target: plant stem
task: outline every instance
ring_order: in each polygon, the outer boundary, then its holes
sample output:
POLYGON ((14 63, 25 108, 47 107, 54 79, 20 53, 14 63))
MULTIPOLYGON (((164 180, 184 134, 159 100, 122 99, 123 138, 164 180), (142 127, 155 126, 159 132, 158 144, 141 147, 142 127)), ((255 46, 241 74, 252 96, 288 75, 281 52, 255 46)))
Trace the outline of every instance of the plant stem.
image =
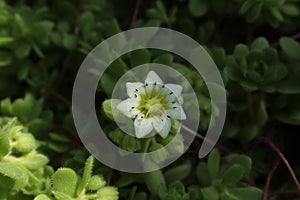
MULTIPOLYGON (((200 134, 192 130, 186 126, 185 125, 181 125, 183 126, 181 127, 189 133, 196 136, 197 137, 201 139, 206 141, 211 144, 214 144, 214 142, 206 138, 200 134)), ((215 145, 215 146, 220 149, 227 153, 229 153, 232 151, 227 148, 218 144, 215 145)))
POLYGON ((264 189, 263 198, 263 200, 267 200, 268 196, 268 192, 271 180, 274 173, 281 161, 281 160, 282 159, 278 158, 273 166, 269 172, 268 175, 264 189))
POLYGON ((260 137, 259 139, 260 141, 265 143, 266 144, 273 150, 278 154, 281 159, 285 164, 288 169, 289 173, 290 171, 291 176, 297 187, 300 193, 300 185, 293 170, 288 161, 285 157, 281 152, 280 149, 275 146, 271 141, 264 137, 260 137))

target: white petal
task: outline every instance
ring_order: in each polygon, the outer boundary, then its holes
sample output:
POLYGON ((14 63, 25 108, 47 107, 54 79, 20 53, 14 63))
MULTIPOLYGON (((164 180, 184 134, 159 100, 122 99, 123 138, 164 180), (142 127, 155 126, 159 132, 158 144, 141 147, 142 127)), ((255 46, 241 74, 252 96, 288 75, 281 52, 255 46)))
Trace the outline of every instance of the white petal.
POLYGON ((130 109, 130 113, 132 118, 136 118, 140 115, 142 114, 140 110, 135 107, 130 109))
POLYGON ((158 133, 161 137, 166 138, 168 135, 170 131, 171 127, 171 120, 168 118, 166 118, 166 121, 165 121, 163 129, 158 133))
POLYGON ((167 120, 168 119, 166 114, 165 114, 160 117, 156 117, 158 116, 153 117, 153 122, 152 120, 153 126, 153 128, 159 133, 163 129, 165 124, 167 120))
POLYGON ((137 93, 138 91, 144 84, 140 82, 128 82, 127 84, 126 82, 127 93, 129 97, 132 97, 136 91, 137 93))
POLYGON ((117 109, 123 114, 128 117, 131 117, 130 110, 130 109, 132 106, 132 99, 129 98, 121 102, 117 105, 117 109))
POLYGON ((184 120, 186 119, 186 115, 182 107, 183 106, 181 106, 177 103, 175 103, 171 109, 167 110, 167 113, 171 118, 180 120, 184 120))
POLYGON ((145 82, 145 84, 150 83, 156 83, 162 85, 163 85, 163 82, 160 78, 154 71, 150 71, 147 75, 145 82))
POLYGON ((177 98, 181 95, 182 91, 182 89, 183 89, 181 85, 173 84, 166 84, 165 87, 167 87, 170 91, 174 93, 174 94, 177 98))
POLYGON ((140 117, 134 120, 135 134, 137 138, 142 138, 149 134, 153 130, 152 119, 153 118, 142 118, 140 117))

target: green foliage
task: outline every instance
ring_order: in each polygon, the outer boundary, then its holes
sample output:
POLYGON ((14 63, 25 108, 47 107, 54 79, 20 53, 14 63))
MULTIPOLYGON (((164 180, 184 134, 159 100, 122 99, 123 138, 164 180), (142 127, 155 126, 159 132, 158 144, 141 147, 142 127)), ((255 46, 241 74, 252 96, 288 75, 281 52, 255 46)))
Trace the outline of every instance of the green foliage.
MULTIPOLYGON (((7 200, 101 199, 158 200, 207 200, 255 200, 262 199, 262 193, 267 177, 277 157, 269 147, 262 144, 255 146, 259 141, 259 136, 265 136, 280 149, 287 159, 295 172, 297 179, 300 175, 297 159, 300 119, 300 47, 299 40, 300 0, 232 0, 141 1, 136 20, 132 20, 137 1, 79 0, 80 1, 18 0, 14 1, 0 0, 0 193, 0 199, 7 200), (183 152, 185 141, 180 137, 174 137, 180 128, 180 122, 173 120, 171 132, 166 139, 156 136, 146 139, 138 139, 125 133, 116 125, 115 119, 122 124, 127 119, 117 110, 113 111, 120 100, 110 99, 114 86, 123 74, 137 66, 151 62, 165 64, 176 70, 186 78, 196 93, 200 108, 200 119, 198 133, 204 136, 211 121, 211 111, 213 107, 205 82, 192 66, 183 59, 166 51, 143 49, 130 52, 118 58, 108 47, 104 52, 108 58, 114 58, 114 62, 105 71, 99 82, 95 101, 99 122, 112 142, 126 151, 139 153, 154 152, 161 149, 172 141, 176 144, 176 149, 165 149, 152 157, 153 164, 163 162, 175 153, 183 153, 182 157, 164 169, 144 174, 133 174, 115 171, 93 160, 85 150, 76 134, 71 111, 71 93, 76 74, 86 55, 97 45, 105 39, 132 27, 166 27, 184 33, 203 45, 218 67, 226 87, 228 104, 226 122, 218 144, 219 151, 214 149, 207 159, 199 160, 197 154, 202 141, 197 137, 187 151, 183 152)), ((297 190, 282 163, 274 172, 269 188, 268 198, 287 200, 297 200, 298 194, 284 192, 297 190)), ((102 60, 97 60, 98 67, 90 71, 95 76, 107 63, 102 60)), ((186 107, 191 110, 187 94, 184 98, 186 107)), ((144 36, 146 42, 151 40, 153 35, 144 36)), ((122 50, 124 44, 116 42, 116 46, 122 50)), ((182 85, 185 90, 188 85, 182 85)))

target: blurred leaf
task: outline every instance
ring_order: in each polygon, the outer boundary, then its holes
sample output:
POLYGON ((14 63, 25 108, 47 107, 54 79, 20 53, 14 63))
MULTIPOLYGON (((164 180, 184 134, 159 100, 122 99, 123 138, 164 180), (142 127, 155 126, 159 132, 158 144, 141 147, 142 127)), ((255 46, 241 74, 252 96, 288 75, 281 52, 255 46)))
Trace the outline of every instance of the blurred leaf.
POLYGON ((295 60, 300 60, 300 44, 296 41, 293 39, 286 37, 282 37, 279 42, 280 42, 280 45, 284 52, 288 57, 289 58, 295 60))
POLYGON ((189 0, 189 9, 192 15, 196 16, 197 17, 203 16, 207 12, 209 5, 208 6, 208 1, 204 0, 189 0))

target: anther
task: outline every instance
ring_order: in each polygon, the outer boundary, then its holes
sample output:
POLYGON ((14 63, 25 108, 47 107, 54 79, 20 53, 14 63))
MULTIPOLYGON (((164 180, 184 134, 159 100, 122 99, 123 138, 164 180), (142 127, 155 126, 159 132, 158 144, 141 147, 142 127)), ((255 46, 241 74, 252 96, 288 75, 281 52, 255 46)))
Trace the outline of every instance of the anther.
POLYGON ((170 95, 174 94, 172 93, 174 92, 170 92, 170 95))

